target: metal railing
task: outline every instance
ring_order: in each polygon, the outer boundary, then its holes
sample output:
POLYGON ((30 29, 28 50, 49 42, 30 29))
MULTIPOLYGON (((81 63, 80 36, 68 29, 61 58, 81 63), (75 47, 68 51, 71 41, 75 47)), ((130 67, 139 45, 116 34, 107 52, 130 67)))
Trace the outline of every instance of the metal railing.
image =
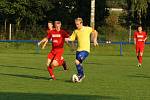
MULTIPOLYGON (((11 43, 9 42, 22 43, 35 43, 36 47, 36 48, 35 52, 38 53, 40 53, 40 49, 38 45, 39 40, 0 40, 0 42, 7 42, 11 43)), ((100 44, 116 44, 120 46, 120 48, 119 46, 120 50, 119 53, 120 51, 120 56, 123 56, 123 45, 130 44, 128 45, 132 45, 135 43, 131 42, 130 43, 128 42, 111 42, 103 41, 99 41, 100 44)), ((150 44, 150 42, 146 42, 145 44, 150 44)))

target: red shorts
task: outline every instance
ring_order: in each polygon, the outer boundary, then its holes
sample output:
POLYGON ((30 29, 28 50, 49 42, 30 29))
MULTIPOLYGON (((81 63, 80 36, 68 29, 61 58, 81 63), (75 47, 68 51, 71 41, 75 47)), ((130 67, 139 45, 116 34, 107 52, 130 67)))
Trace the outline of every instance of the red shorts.
POLYGON ((136 45, 136 53, 143 52, 144 52, 144 44, 139 44, 141 45, 136 45))
POLYGON ((48 55, 48 59, 55 60, 60 64, 60 62, 61 64, 64 59, 62 56, 64 52, 64 49, 62 48, 58 48, 60 49, 52 49, 50 53, 48 55))

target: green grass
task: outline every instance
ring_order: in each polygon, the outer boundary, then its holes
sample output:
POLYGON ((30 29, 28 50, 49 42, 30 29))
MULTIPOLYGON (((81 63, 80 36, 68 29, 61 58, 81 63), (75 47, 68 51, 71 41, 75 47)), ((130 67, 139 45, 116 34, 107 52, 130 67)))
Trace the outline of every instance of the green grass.
POLYGON ((40 51, 40 55, 35 53, 35 48, 33 45, 30 47, 19 47, 15 48, 11 47, 0 47, 0 100, 150 100, 150 64, 149 66, 150 59, 150 48, 148 45, 145 49, 145 52, 143 60, 143 68, 136 68, 137 61, 135 55, 134 48, 133 46, 125 45, 123 47, 123 56, 119 56, 119 45, 100 45, 99 47, 91 49, 91 53, 87 60, 83 63, 84 67, 86 76, 85 80, 81 83, 73 83, 69 80, 73 74, 76 73, 76 69, 74 65, 75 52, 70 51, 67 47, 65 52, 64 57, 67 61, 70 70, 66 72, 63 72, 63 68, 60 67, 55 69, 55 73, 57 80, 53 81, 47 80, 49 75, 46 69, 45 63, 47 58, 47 54, 49 50, 48 47, 46 50, 40 51))

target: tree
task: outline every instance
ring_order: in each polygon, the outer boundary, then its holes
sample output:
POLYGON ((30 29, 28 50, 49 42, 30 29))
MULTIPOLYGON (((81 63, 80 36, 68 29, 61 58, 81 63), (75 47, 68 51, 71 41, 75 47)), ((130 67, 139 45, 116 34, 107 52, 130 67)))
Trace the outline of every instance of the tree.
POLYGON ((109 8, 121 8, 126 6, 126 0, 106 0, 106 6, 109 8))
POLYGON ((5 24, 5 31, 6 33, 6 28, 7 20, 12 19, 9 17, 15 13, 15 10, 13 8, 12 10, 10 5, 12 4, 6 0, 1 0, 0 3, 0 12, 3 17, 5 21, 4 20, 5 24))
POLYGON ((137 19, 137 23, 140 24, 142 24, 142 16, 146 17, 148 5, 148 0, 131 0, 131 6, 132 16, 133 16, 137 19))
MULTIPOLYGON (((89 25, 90 21, 90 6, 91 4, 90 0, 86 1, 88 0, 0 0, 0 13, 3 17, 8 22, 12 23, 16 25, 16 30, 23 29, 27 26, 25 25, 31 25, 33 26, 29 29, 33 31, 32 27, 33 28, 35 28, 36 25, 40 25, 44 23, 44 25, 47 20, 53 20, 51 21, 58 20, 62 20, 63 24, 69 26, 71 29, 74 24, 74 19, 78 17, 82 17, 86 25, 89 25), (24 28, 21 28, 22 27, 24 28)), ((105 13, 106 4, 106 0, 96 0, 96 14, 95 18, 96 22, 96 26, 103 24, 104 17, 105 13)))
POLYGON ((48 0, 4 0, 0 1, 0 9, 1 7, 0 11, 4 16, 5 18, 10 20, 11 23, 16 23, 16 29, 18 30, 21 23, 21 21, 25 20, 27 19, 29 23, 34 23, 34 24, 40 20, 44 20, 42 19, 46 17, 47 10, 48 11, 53 7, 51 2, 48 0))

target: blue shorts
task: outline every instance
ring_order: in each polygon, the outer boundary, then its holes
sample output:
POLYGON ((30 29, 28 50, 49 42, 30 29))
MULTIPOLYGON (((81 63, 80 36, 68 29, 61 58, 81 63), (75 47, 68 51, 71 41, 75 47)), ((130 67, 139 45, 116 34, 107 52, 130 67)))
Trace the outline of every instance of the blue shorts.
POLYGON ((81 64, 85 58, 88 57, 89 53, 90 52, 84 51, 77 51, 76 54, 76 58, 81 64))

